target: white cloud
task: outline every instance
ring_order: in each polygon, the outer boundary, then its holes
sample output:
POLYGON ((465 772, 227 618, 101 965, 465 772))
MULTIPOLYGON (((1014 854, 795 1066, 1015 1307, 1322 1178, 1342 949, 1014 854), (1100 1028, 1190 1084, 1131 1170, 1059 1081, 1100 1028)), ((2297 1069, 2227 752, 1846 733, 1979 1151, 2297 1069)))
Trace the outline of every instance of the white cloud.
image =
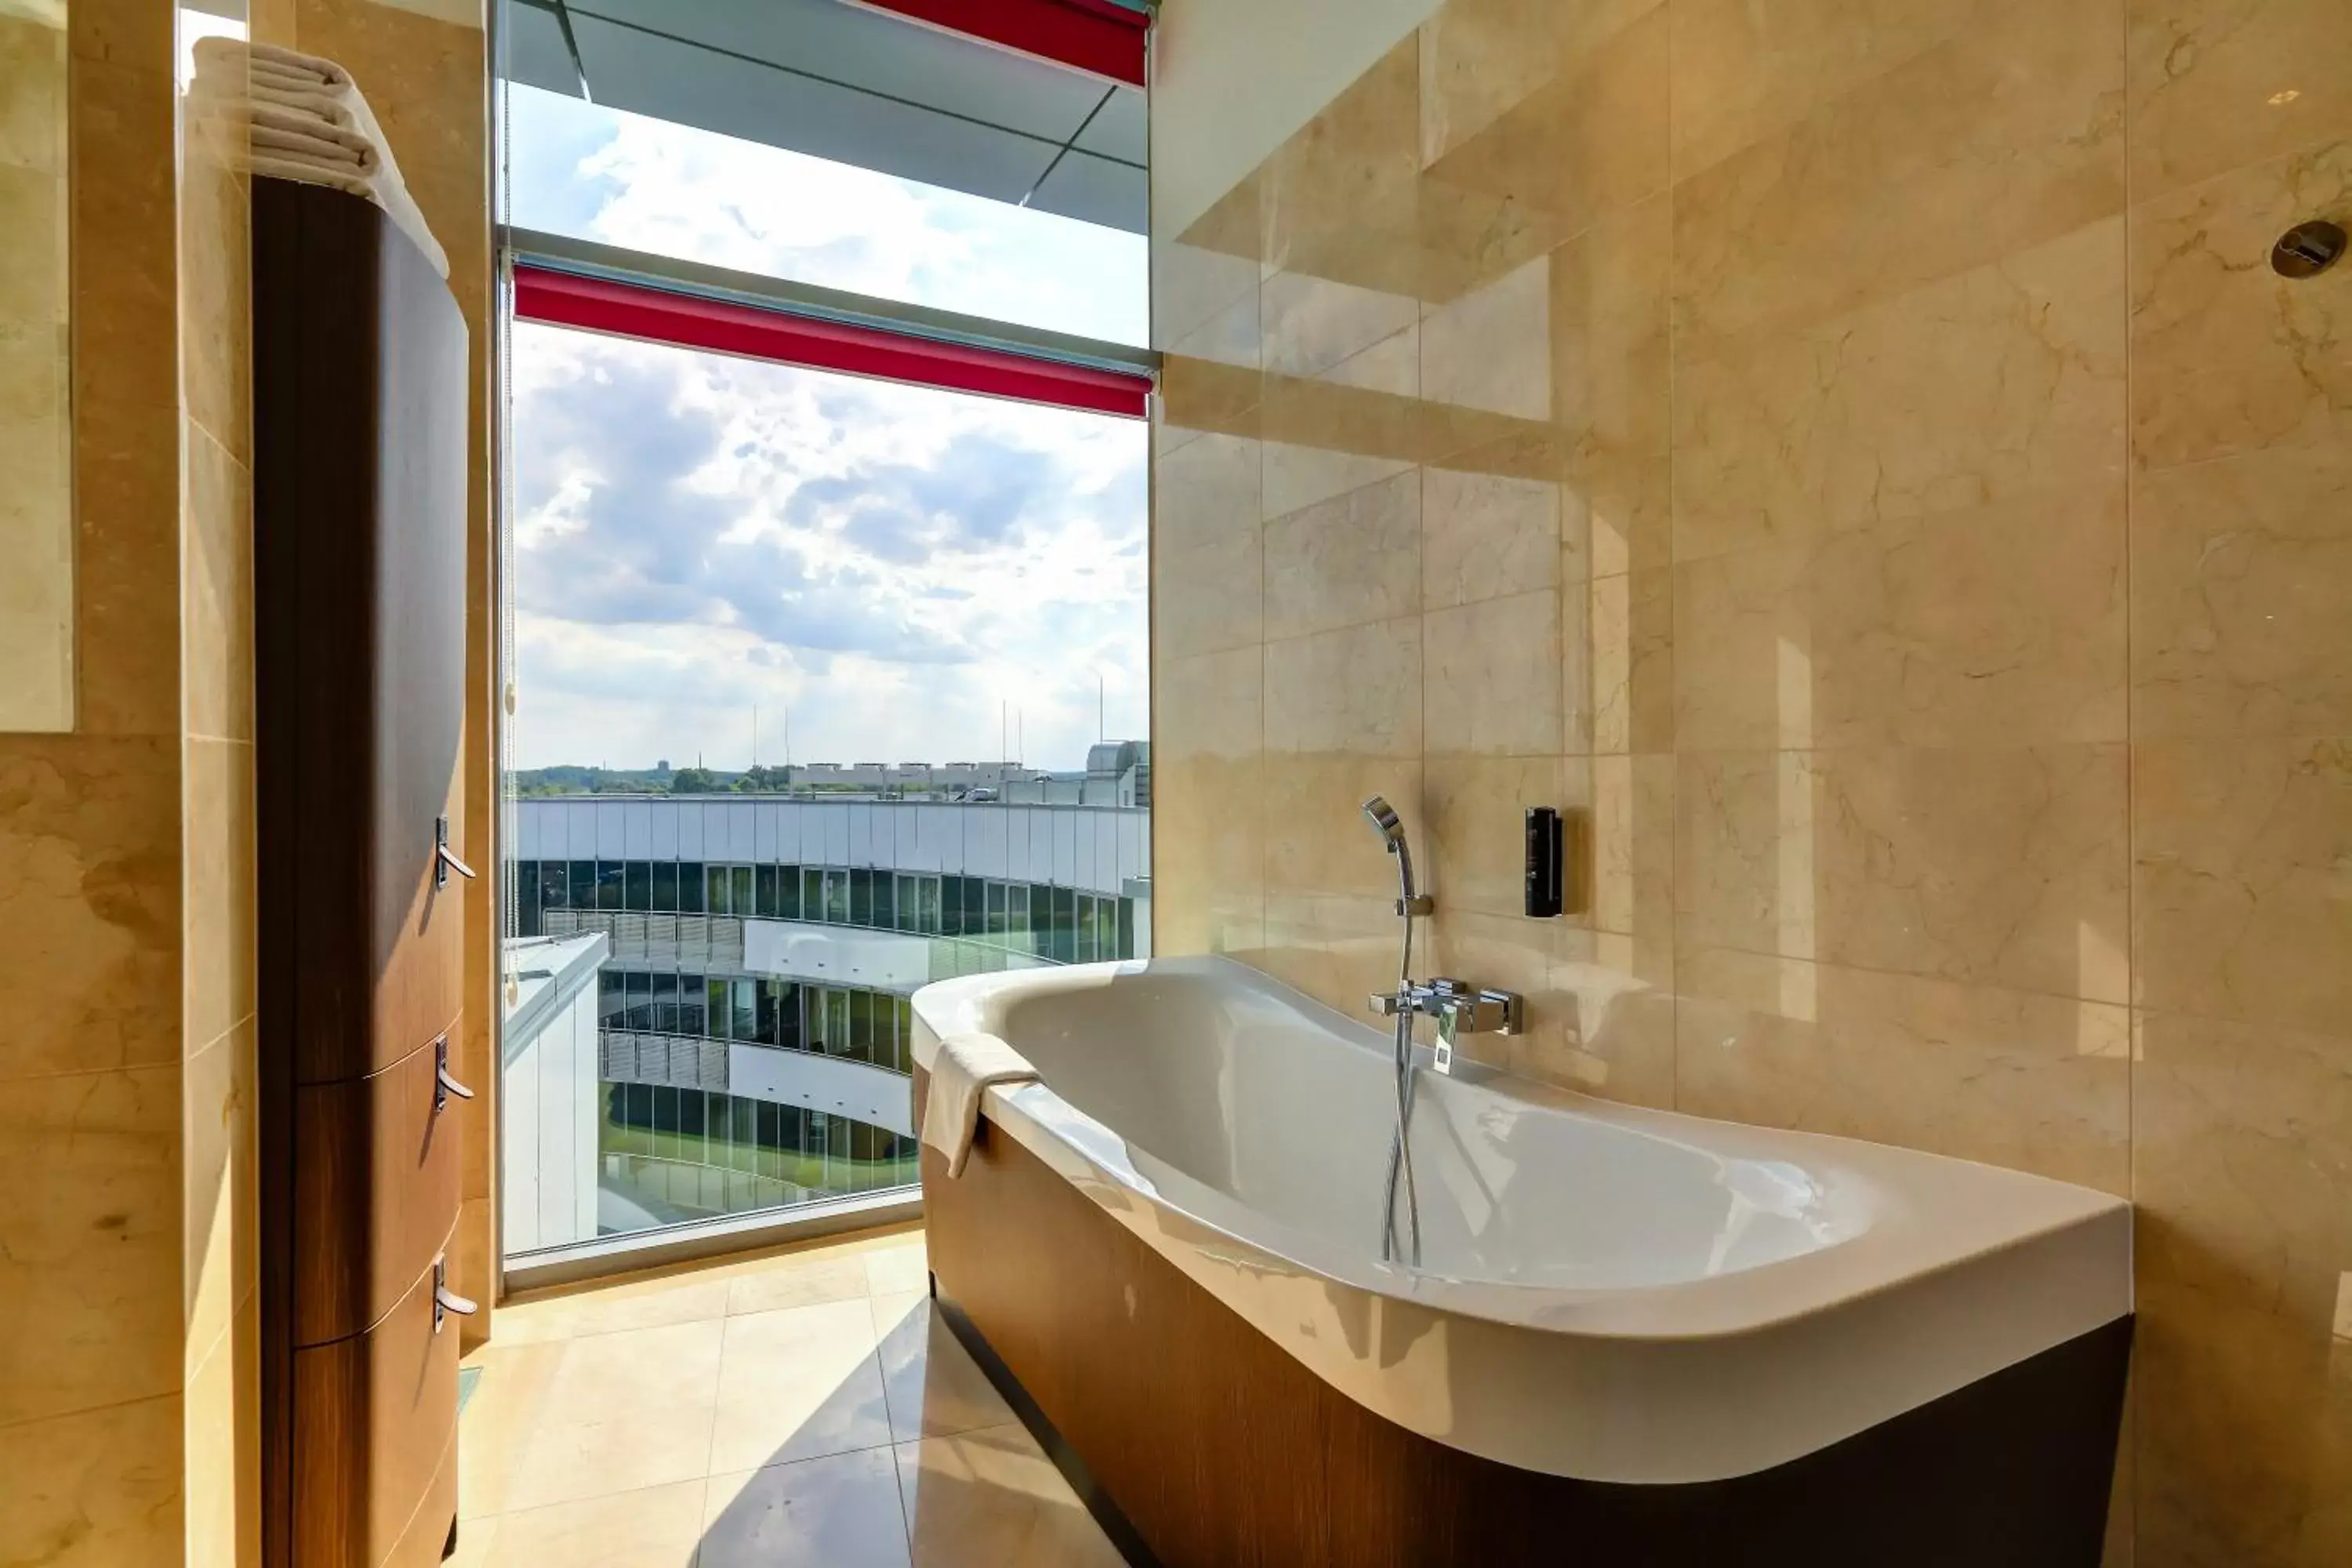
POLYGON ((646 765, 663 756, 737 767, 751 761, 752 708, 761 710, 761 760, 780 760, 787 711, 795 760, 967 760, 998 756, 1003 705, 1022 710, 1025 762, 1074 767, 1097 732, 1097 676, 1103 679, 1111 734, 1148 734, 1143 425, 523 325, 515 331, 517 763, 646 765))
POLYGON ((1136 235, 517 86, 510 95, 515 223, 645 251, 1112 342, 1141 345, 1148 341, 1147 240, 1136 235))

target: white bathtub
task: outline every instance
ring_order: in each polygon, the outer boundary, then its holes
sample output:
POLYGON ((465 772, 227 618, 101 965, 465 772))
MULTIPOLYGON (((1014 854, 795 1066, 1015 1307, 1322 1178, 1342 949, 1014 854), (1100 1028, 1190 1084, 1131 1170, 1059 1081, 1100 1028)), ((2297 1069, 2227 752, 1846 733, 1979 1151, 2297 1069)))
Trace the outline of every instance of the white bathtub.
POLYGON ((1895 1148, 1647 1111, 1575 1096, 1465 1063, 1451 1079, 1422 1073, 1412 1131, 1424 1251, 1418 1270, 1380 1261, 1380 1195, 1393 1114, 1387 1037, 1237 963, 1200 957, 1044 970, 937 983, 915 994, 916 1058, 928 1070, 940 1037, 979 1032, 1004 1037, 1038 1068, 1043 1082, 989 1091, 984 1115, 1189 1277, 1334 1387, 1387 1420, 1454 1448, 1531 1471, 1601 1482, 1688 1483, 1746 1476, 1824 1447, 2126 1316, 2132 1310, 2130 1209, 2113 1196, 2027 1174, 1895 1148))

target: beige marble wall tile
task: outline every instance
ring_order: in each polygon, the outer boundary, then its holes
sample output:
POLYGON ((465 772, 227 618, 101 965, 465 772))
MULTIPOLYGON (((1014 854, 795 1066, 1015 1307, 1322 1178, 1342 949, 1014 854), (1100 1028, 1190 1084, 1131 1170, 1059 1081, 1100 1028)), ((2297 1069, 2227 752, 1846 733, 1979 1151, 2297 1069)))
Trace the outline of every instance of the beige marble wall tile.
POLYGON ((1551 587, 1583 575, 1581 554, 1563 549, 1559 484, 1552 481, 1434 467, 1422 471, 1422 605, 1427 609, 1439 609, 1551 587))
POLYGON ((1252 328, 1245 339, 1231 333, 1234 347, 1244 347, 1247 357, 1232 363, 1258 363, 1257 303, 1262 274, 1256 253, 1257 228, 1256 187, 1253 181, 1238 197, 1247 204, 1247 224, 1240 241, 1231 251, 1192 237, 1160 239, 1150 249, 1153 343, 1166 352, 1178 352, 1186 342, 1228 340, 1230 329, 1212 329, 1212 323, 1230 319, 1238 307, 1245 310, 1252 328))
MULTIPOLYGON (((1518 81, 1486 89, 1489 102, 1517 93, 1507 105, 1463 135, 1475 109, 1457 119, 1466 95, 1450 90, 1464 74, 1441 58, 1430 72, 1441 79, 1438 124, 1423 132, 1423 141, 1436 141, 1426 163, 1432 176, 1462 189, 1511 195, 1548 216, 1558 237, 1569 238, 1601 216, 1663 188, 1667 181, 1667 7, 1654 5, 1616 26, 1625 6, 1574 7, 1584 15, 1529 22, 1535 32, 1553 31, 1551 46, 1530 48, 1518 81)), ((1442 20, 1433 36, 1442 55, 1447 28, 1442 20)), ((1532 18, 1535 7, 1522 7, 1519 15, 1532 18)))
POLYGON ((0 1035, 0 1079, 175 1062, 181 1054, 179 1005, 178 747, 171 740, 0 738, 0 993, 20 999, 8 1029, 0 1035))
POLYGON ((1672 562, 1674 546, 1673 458, 1664 454, 1647 457, 1579 458, 1568 460, 1563 476, 1561 515, 1564 545, 1579 549, 1594 578, 1664 566, 1672 562))
POLYGON ((260 1562, 260 1334, 258 1293, 251 1293, 240 1302, 230 1328, 191 1372, 184 1402, 185 1562, 193 1568, 257 1568, 260 1562))
POLYGON ((1585 667, 1590 685, 1594 752, 1661 752, 1674 745, 1676 679, 1674 645, 1674 573, 1661 569, 1593 579, 1588 596, 1585 667))
MULTIPOLYGON (((2118 471, 2124 437, 2126 331, 2119 284, 2125 227, 2119 218, 2074 229, 2049 242, 1788 332, 1757 332, 1712 354, 1677 331, 1675 364, 1674 550, 1678 560, 1888 520, 1996 504, 2118 471)), ((1703 286, 1683 268, 1682 229, 1701 217, 1682 206, 1688 184, 1677 191, 1677 287, 1688 301, 1703 286)))
POLYGON ((1597 755, 1591 759, 1591 796, 1590 822, 1570 825, 1570 910, 1599 931, 1670 947, 1675 927, 1675 761, 1669 755, 1597 755))
POLYGON ((1817 758, 1818 786, 1812 827, 1820 872, 1818 957, 1824 961, 2117 1004, 2127 1000, 2126 763, 2122 747, 2088 745, 1945 752, 1919 750, 1823 753, 1817 758))
POLYGON ((1423 618, 1406 617, 1266 644, 1265 668, 1266 749, 1269 753, 1417 759, 1423 747, 1423 618))
POLYGON ((2141 1560, 2168 1563, 2258 1564, 2264 1568, 2322 1568, 2352 1552, 2352 1357, 2335 1321, 2352 1264, 2352 1038, 2150 1013, 2142 1019, 2135 1089, 2141 1292, 2137 1376, 2141 1560))
POLYGON ((1409 615, 1421 600, 1422 482, 1420 469, 1409 470, 1265 524, 1265 636, 1272 640, 1409 615))
POLYGON ((1247 804, 1263 800, 1263 654, 1255 646, 1192 658, 1162 660, 1156 668, 1154 698, 1154 842, 1168 852, 1156 854, 1153 908, 1153 949, 1164 952, 1252 951, 1263 942, 1265 888, 1263 816, 1247 804))
POLYGON ((1263 634, 1262 546, 1259 524, 1260 443, 1241 437, 1205 436, 1167 455, 1156 467, 1155 489, 1153 598, 1155 641, 1163 658, 1257 643, 1263 634))
POLYGON ((183 1414, 177 1394, 53 1418, 0 1427, 0 1466, 9 1477, 9 1507, 0 1510, 0 1560, 52 1568, 157 1568, 180 1563, 184 1547, 181 1471, 178 1461, 183 1414))
POLYGON ((1260 509, 1265 519, 1285 516, 1407 471, 1421 457, 1415 426, 1418 405, 1410 399, 1363 394, 1314 383, 1269 381, 1264 416, 1267 437, 1262 445, 1260 509))
POLYGON ((1606 477, 1632 460, 1664 456, 1670 440, 1670 261, 1674 249, 1672 197, 1662 192, 1595 225, 1555 251, 1549 258, 1550 364, 1555 400, 1550 415, 1563 435, 1571 473, 1580 479, 1606 477))
POLYGON ((2352 863, 2352 744, 2341 740, 2224 741, 2139 745, 2132 759, 2137 1000, 2147 1007, 2319 1031, 2343 1031, 2352 1010, 2352 899, 2346 894, 2346 866, 2352 863))
POLYGON ((1630 25, 1662 8, 1656 0, 1604 0, 1601 4, 1564 6, 1540 0, 1449 0, 1435 8, 1419 32, 1423 157, 1434 163, 1534 97, 1557 88, 1562 75, 1573 75, 1601 46, 1630 25))
POLYGON ((1414 293, 1418 174, 1418 44, 1409 37, 1376 63, 1272 154, 1259 172, 1265 226, 1264 258, 1270 271, 1291 270, 1409 298, 1414 293))
POLYGON ((1676 1105, 1685 1111, 1896 1143, 2024 1169, 2125 1194, 2130 1191, 2130 1037, 2125 1007, 1725 950, 1685 948, 1677 952, 1676 1105))
POLYGON ((1906 67, 1964 31, 2001 27, 2027 5, 2014 0, 1784 0, 1764 11, 1739 0, 1676 0, 1673 11, 1674 158, 1677 179, 1686 178, 1906 67))
POLYGON ((79 59, 98 64, 131 65, 148 70, 170 70, 174 35, 175 6, 145 0, 70 0, 66 8, 72 48, 79 59))
POLYGON ((185 575, 183 649, 186 730, 192 734, 249 742, 254 737, 254 574, 251 473, 192 419, 185 432, 183 523, 185 575))
POLYGON ((2199 736, 2352 734, 2352 446, 2257 453, 2146 473, 2135 479, 2131 518, 2133 733, 2143 740, 2199 736))
POLYGON ((258 1284, 257 1097, 257 1026, 250 1018, 192 1056, 183 1070, 182 1287, 185 1370, 193 1382, 200 1362, 215 1352, 258 1284))
POLYGON ((249 744, 191 737, 184 747, 184 817, 186 831, 184 913, 186 1048, 192 1053, 207 1046, 253 1014, 257 998, 257 862, 254 750, 249 744))
POLYGON ((2105 479, 1931 519, 1906 518, 1688 563, 1675 570, 1675 736, 1692 748, 1944 746, 2122 741, 2126 718, 2125 522, 2122 485, 2105 479))
POLYGON ((2352 12, 2330 0, 2128 0, 2130 169, 2135 200, 2146 200, 2234 169, 2352 132, 2352 80, 2332 65, 2352 56, 2352 12))
MULTIPOLYGON (((1465 911, 1504 916, 1522 915, 1525 889, 1524 814, 1529 807, 1549 806, 1567 816, 1584 814, 1592 799, 1589 760, 1557 756, 1432 758, 1425 761, 1423 778, 1423 804, 1428 825, 1426 884, 1440 904, 1439 927, 1454 913, 1465 911)), ((1523 921, 1530 932, 1549 931, 1549 922, 1523 921)))
POLYGON ((14 14, 0 20, 0 81, 8 89, 0 105, 0 165, 56 175, 64 173, 67 154, 66 123, 68 50, 66 35, 55 20, 14 14))
POLYGON ((174 1065, 23 1080, 0 1100, 0 1140, 22 1173, 19 1194, 0 1215, 0 1425, 178 1392, 182 1378, 180 1068, 174 1065))
MULTIPOLYGON (((1282 753, 1269 750, 1264 771, 1265 877, 1269 898, 1277 890, 1291 895, 1341 895, 1375 903, 1396 897, 1397 868, 1360 814, 1360 803, 1376 794, 1390 802, 1415 843, 1425 845, 1429 828, 1421 759, 1282 753)), ((1306 928, 1332 923, 1295 909, 1288 918, 1306 928)), ((1426 847, 1414 867, 1425 886, 1434 874, 1426 847)), ((1396 918, 1391 910, 1386 917, 1391 929, 1396 918)))
POLYGON ((1549 257, 1538 256, 1427 310, 1420 326, 1420 395, 1450 407, 1487 411, 1533 422, 1552 420, 1557 404, 1549 352, 1552 262, 1549 257))
MULTIPOLYGON (((1424 676, 1425 745, 1430 755, 1545 755, 1586 749, 1590 713, 1580 706, 1570 711, 1563 704, 1563 638, 1582 647, 1581 628, 1562 626, 1562 594, 1553 589, 1427 613, 1422 619, 1422 655, 1424 676)), ((1582 595, 1565 595, 1580 609, 1582 595)))
POLYGON ((2352 439, 2352 368, 2340 348, 2352 329, 2352 270, 2338 267, 2315 279, 2293 282, 2272 272, 2266 260, 2277 237, 2298 222, 2321 216, 2352 223, 2352 141, 2337 141, 2237 170, 2134 208, 2130 253, 2133 451, 2141 464, 2153 468, 2282 446, 2336 446, 2352 439))
POLYGON ((1674 1026, 1676 1008, 1671 952, 1667 945, 1560 925, 1555 930, 1553 961, 1546 980, 1548 1003, 1562 1020, 1558 1029, 1537 1030, 1513 1043, 1509 1060, 1513 1070, 1575 1090, 1667 1110, 1675 1103, 1674 1026))
POLYGON ((1677 351, 1711 358, 1742 336, 1794 332, 2053 241, 2123 212, 2122 37, 2117 17, 2096 7, 2016 5, 1979 16, 1954 36, 1675 185, 1675 252, 1677 351))
MULTIPOLYGON (((1318 376, 1371 346, 1414 326, 1419 307, 1412 294, 1369 289, 1296 271, 1284 271, 1264 280, 1257 310, 1261 337, 1257 361, 1268 372, 1295 376, 1318 376)), ((1411 393, 1411 386, 1392 389, 1411 393)))
POLYGON ((1677 949, 1717 947, 2112 1003, 2126 1000, 2125 771, 2121 747, 2074 746, 1973 752, 1724 752, 1683 754, 1677 783, 1677 949))
MULTIPOLYGON (((111 63, 147 34, 126 25, 106 47, 107 59, 84 58, 76 67, 73 160, 75 477, 78 529, 75 584, 79 683, 78 727, 86 733, 175 734, 178 727, 178 446, 173 112, 168 6, 164 17, 161 47, 139 67, 111 63)), ((79 6, 70 13, 79 47, 85 21, 79 6)), ((103 29, 121 18, 89 17, 89 26, 103 29)))

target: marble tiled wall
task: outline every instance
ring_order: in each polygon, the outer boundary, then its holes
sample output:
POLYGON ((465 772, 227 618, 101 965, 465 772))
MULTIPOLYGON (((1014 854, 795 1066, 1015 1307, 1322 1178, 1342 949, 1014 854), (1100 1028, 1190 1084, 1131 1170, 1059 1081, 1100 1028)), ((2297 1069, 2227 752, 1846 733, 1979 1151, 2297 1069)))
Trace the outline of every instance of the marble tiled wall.
POLYGON ((12 238, 0 258, 0 468, 8 478, 0 493, 0 727, 16 731, 70 729, 72 719, 72 548, 68 166, 68 44, 62 0, 6 0, 0 4, 0 223, 12 238))
MULTIPOLYGON (((1202 213, 1160 208, 1155 334, 1168 359, 1156 447, 1157 944, 1234 953, 1351 1011, 1394 971, 1391 868, 1355 807, 1378 790, 1406 816, 1439 900, 1430 966, 1528 992, 1535 1026, 1505 1059, 1591 1091, 1704 1113, 1870 1137, 2034 1170, 2131 1195, 2141 1206, 2141 1338, 2111 1559, 2165 1567, 2310 1568, 2352 1561, 2352 267, 2296 285, 2268 271, 2271 240, 2303 217, 2352 222, 2352 97, 2331 65, 2352 55, 2352 11, 2330 0, 1893 0, 1864 8, 1820 0, 1446 0, 1202 213), (1517 915, 1520 809, 1540 803, 1580 813, 1579 907, 1559 922, 1517 915)), ((1154 133, 1165 144, 1213 102, 1163 95, 1154 133)), ((1180 0, 1162 12, 1162 58, 1184 45, 1180 0)))
MULTIPOLYGON (((172 7, 136 0, 77 0, 45 9, 66 22, 76 700, 69 732, 0 734, 0 988, 9 1020, 0 1031, 0 1138, 10 1182, 0 1233, 0 1561, 74 1564, 176 1563, 184 1546, 182 1401, 186 1364, 183 1207, 182 698, 178 382, 172 7)), ((12 254, 33 235, 13 225, 3 242, 12 254)))
MULTIPOLYGON (((352 70, 392 145, 407 186, 450 263, 449 282, 467 326, 471 361, 468 511, 467 709, 465 743, 458 763, 466 781, 463 820, 453 825, 460 852, 472 866, 496 865, 491 679, 499 615, 493 599, 488 366, 493 339, 489 193, 489 84, 484 0, 250 0, 254 38, 333 58, 352 70)), ((492 1144, 498 1080, 490 1032, 497 1005, 494 933, 499 928, 491 885, 486 878, 464 885, 467 928, 466 1018, 455 1070, 478 1091, 467 1130, 459 1245, 452 1259, 453 1287, 483 1303, 479 1312, 460 1326, 467 1348, 488 1338, 496 1292, 495 1163, 492 1144)))

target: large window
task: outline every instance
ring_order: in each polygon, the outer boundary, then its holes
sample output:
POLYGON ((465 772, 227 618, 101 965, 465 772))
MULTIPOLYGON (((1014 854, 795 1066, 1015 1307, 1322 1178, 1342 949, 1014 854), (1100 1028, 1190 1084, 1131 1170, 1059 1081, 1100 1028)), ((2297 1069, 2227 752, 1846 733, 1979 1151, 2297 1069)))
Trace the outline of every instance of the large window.
POLYGON ((510 1249, 531 1252, 724 1215, 856 1198, 914 1180, 911 993, 949 974, 1144 956, 1150 942, 1146 426, 1099 409, 1138 406, 1145 367, 1140 184, 1140 91, 830 0, 671 8, 506 0, 504 165, 517 311, 505 329, 506 603, 507 1227, 510 1249), (1093 378, 1088 398, 1057 394, 1063 376, 1093 378))

